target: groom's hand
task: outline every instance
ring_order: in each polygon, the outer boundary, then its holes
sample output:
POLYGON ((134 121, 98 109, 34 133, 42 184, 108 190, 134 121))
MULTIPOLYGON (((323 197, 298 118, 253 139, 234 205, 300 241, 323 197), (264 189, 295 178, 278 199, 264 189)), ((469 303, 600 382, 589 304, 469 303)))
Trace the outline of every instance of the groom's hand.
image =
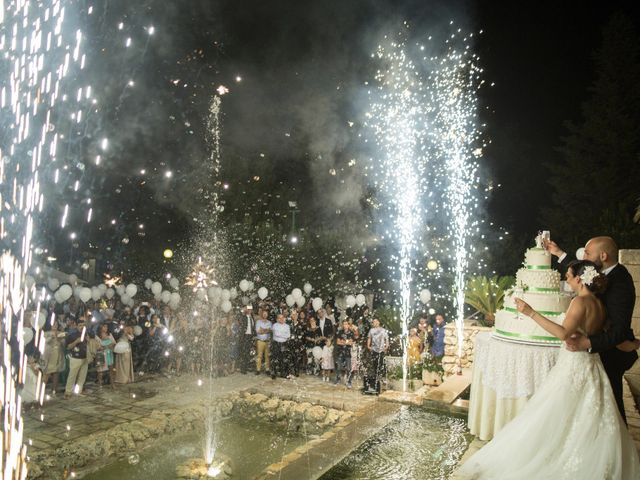
POLYGON ((551 240, 543 239, 543 245, 546 250, 553 255, 557 257, 561 256, 565 253, 555 242, 551 240))
POLYGON ((586 351, 591 347, 591 343, 588 337, 579 333, 576 333, 570 336, 566 341, 567 349, 573 352, 582 351, 586 351))

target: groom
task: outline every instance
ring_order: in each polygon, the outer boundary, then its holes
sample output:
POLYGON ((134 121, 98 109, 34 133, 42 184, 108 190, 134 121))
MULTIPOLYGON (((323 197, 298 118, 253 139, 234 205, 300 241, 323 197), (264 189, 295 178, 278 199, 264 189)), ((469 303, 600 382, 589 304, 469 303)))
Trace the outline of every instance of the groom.
MULTIPOLYGON (((630 368, 638 358, 637 352, 624 352, 617 349, 616 345, 626 340, 634 340, 634 335, 631 329, 631 320, 635 302, 635 290, 633 280, 627 269, 618 263, 618 247, 612 238, 603 236, 590 239, 585 245, 584 254, 584 259, 594 262, 607 277, 607 290, 599 296, 606 309, 608 328, 601 333, 589 336, 576 334, 566 341, 569 351, 587 351, 591 353, 599 353, 605 370, 609 379, 620 414, 626 424, 626 419, 622 396, 622 380, 624 372, 630 368)), ((545 240, 543 245, 551 254, 558 257, 558 264, 565 273, 570 260, 565 252, 553 241, 545 240)))

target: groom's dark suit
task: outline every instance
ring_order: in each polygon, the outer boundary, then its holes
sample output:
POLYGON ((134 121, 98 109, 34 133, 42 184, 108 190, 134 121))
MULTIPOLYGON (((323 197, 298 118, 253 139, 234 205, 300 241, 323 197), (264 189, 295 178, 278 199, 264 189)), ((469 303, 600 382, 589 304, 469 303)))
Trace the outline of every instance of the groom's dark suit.
MULTIPOLYGON (((599 353, 604 367, 611 384, 618 408, 626 424, 626 419, 622 397, 622 380, 624 372, 632 366, 638 357, 636 351, 624 352, 617 349, 616 345, 626 340, 634 340, 634 335, 630 325, 636 297, 633 279, 627 269, 619 263, 607 275, 607 287, 605 292, 598 296, 606 308, 607 318, 604 332, 589 337, 592 346, 591 353, 599 353)), ((559 265, 565 273, 570 260, 567 255, 559 265)))

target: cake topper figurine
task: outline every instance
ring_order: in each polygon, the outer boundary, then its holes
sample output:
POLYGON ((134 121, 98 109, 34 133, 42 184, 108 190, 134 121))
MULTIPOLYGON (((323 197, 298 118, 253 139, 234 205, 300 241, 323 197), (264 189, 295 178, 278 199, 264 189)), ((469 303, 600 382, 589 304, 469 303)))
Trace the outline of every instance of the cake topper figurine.
POLYGON ((544 240, 550 241, 550 231, 539 231, 538 234, 535 239, 537 249, 538 248, 544 248, 546 253, 548 253, 544 245, 544 240))

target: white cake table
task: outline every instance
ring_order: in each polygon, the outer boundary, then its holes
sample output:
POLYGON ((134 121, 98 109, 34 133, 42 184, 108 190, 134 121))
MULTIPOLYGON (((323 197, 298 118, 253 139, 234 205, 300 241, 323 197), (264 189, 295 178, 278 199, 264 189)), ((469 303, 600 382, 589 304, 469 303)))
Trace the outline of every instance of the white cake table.
POLYGON ((474 361, 470 397, 468 424, 471 433, 483 440, 490 440, 498 431, 518 414, 545 378, 557 359, 560 346, 536 346, 513 343, 495 338, 488 331, 476 335, 474 350, 474 361))

